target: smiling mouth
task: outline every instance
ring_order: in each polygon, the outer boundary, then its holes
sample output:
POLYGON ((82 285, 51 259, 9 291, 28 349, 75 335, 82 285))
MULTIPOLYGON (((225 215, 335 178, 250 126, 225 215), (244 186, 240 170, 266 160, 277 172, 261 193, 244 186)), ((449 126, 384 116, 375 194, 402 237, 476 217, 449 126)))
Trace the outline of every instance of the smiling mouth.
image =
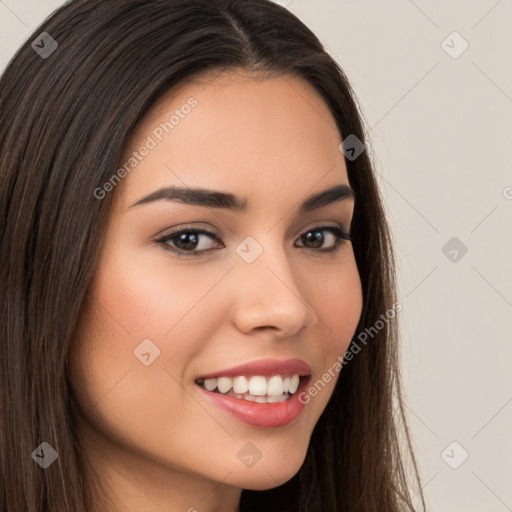
POLYGON ((295 375, 289 376, 274 375, 270 376, 255 376, 221 377, 205 379, 203 378, 196 379, 195 383, 208 391, 243 400, 260 403, 274 403, 287 401, 290 397, 294 395, 301 384, 304 380, 309 379, 310 375, 304 376, 295 375))

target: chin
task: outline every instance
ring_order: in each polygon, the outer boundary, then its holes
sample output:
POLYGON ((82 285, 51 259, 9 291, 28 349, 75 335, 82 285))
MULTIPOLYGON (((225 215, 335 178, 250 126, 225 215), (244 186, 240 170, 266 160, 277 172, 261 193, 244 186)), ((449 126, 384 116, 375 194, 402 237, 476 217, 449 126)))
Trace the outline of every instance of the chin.
POLYGON ((272 460, 269 458, 265 463, 262 457, 253 467, 241 471, 238 466, 232 474, 231 484, 244 489, 259 491, 268 490, 284 484, 297 474, 303 463, 305 458, 305 451, 302 456, 298 457, 296 452, 291 456, 279 456, 272 460))
POLYGON ((240 488, 257 491, 263 491, 272 489, 278 487, 291 479, 297 472, 300 469, 296 467, 296 471, 292 472, 288 471, 285 476, 279 475, 279 477, 272 473, 265 473, 255 474, 246 478, 237 478, 233 485, 240 488))

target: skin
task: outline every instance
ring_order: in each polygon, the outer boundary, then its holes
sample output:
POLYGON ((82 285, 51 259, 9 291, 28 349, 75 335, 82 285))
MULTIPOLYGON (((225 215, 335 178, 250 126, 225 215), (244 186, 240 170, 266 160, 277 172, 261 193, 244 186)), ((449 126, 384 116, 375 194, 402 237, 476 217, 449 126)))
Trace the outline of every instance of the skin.
MULTIPOLYGON (((85 452, 119 512, 237 511, 242 488, 265 490, 287 482, 301 468, 312 432, 332 393, 338 374, 306 406, 294 423, 274 429, 256 428, 231 417, 206 400, 194 382, 198 376, 264 358, 301 358, 311 365, 313 383, 348 349, 362 311, 362 290, 351 242, 342 239, 338 253, 324 253, 300 236, 323 224, 349 229, 355 201, 348 198, 299 216, 296 206, 310 195, 337 184, 349 184, 343 155, 338 149, 341 139, 334 120, 320 96, 305 80, 288 75, 267 78, 229 71, 208 81, 198 79, 181 84, 161 98, 138 124, 125 151, 124 163, 141 146, 154 129, 193 95, 198 105, 116 186, 106 236, 70 354, 70 379, 82 412, 78 425, 85 452), (235 194, 247 198, 251 211, 242 213, 163 200, 129 207, 147 194, 167 185, 209 188, 235 194), (201 234, 198 250, 209 250, 197 256, 179 258, 154 241, 175 227, 205 228, 218 236, 222 243, 201 234), (237 245, 251 235, 264 250, 250 265, 235 252, 237 245), (133 353, 144 339, 151 339, 161 354, 147 367, 133 353), (262 453, 261 459, 249 469, 236 454, 249 441, 262 453)), ((323 249, 334 245, 335 237, 323 230, 323 249)))

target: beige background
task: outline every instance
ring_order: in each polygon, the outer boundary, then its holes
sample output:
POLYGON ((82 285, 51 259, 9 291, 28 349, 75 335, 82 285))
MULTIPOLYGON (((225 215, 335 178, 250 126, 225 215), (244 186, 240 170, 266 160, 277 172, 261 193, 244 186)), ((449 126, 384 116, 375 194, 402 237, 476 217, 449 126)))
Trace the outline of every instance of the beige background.
MULTIPOLYGON (((407 406, 430 512, 512 512, 512 354, 510 321, 512 317, 512 0, 443 1, 411 0, 284 0, 279 2, 301 18, 321 39, 346 72, 357 93, 366 118, 377 160, 377 170, 394 230, 398 258, 402 309, 403 365, 407 406), (452 237, 457 237, 456 245, 442 249, 452 237), (460 243, 466 245, 468 252, 462 256, 460 243), (465 40, 469 46, 461 55, 465 40), (465 452, 470 456, 462 463, 465 452)), ((55 0, 0 0, 0 69, 4 68, 14 51, 61 1, 55 0)))

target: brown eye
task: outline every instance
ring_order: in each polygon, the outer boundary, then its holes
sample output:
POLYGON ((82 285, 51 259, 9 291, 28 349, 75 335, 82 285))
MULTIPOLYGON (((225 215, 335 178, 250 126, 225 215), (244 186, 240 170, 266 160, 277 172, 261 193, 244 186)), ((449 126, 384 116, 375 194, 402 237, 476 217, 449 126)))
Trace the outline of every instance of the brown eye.
POLYGON ((320 226, 309 230, 304 234, 300 238, 304 245, 308 248, 322 252, 334 252, 338 250, 343 239, 344 240, 351 240, 350 235, 336 226, 320 226), (330 246, 326 248, 322 248, 326 240, 329 242, 329 239, 335 243, 329 244, 330 246), (330 237, 323 234, 325 232, 329 233, 330 237))
POLYGON ((188 228, 183 228, 174 231, 157 240, 156 242, 162 245, 164 249, 177 253, 178 256, 184 255, 185 256, 191 255, 192 256, 211 250, 207 247, 213 245, 208 243, 208 239, 213 240, 220 241, 216 235, 208 231, 188 228))
MULTIPOLYGON (((158 244, 162 246, 165 250, 173 252, 178 257, 190 257, 199 256, 216 248, 223 248, 222 243, 218 236, 211 232, 205 230, 188 228, 177 229, 155 241, 158 244)), ((335 226, 321 226, 310 229, 299 237, 302 243, 299 247, 303 247, 322 253, 332 253, 338 250, 343 240, 351 240, 350 235, 341 229, 335 226), (324 247, 326 240, 328 247, 324 247)))

